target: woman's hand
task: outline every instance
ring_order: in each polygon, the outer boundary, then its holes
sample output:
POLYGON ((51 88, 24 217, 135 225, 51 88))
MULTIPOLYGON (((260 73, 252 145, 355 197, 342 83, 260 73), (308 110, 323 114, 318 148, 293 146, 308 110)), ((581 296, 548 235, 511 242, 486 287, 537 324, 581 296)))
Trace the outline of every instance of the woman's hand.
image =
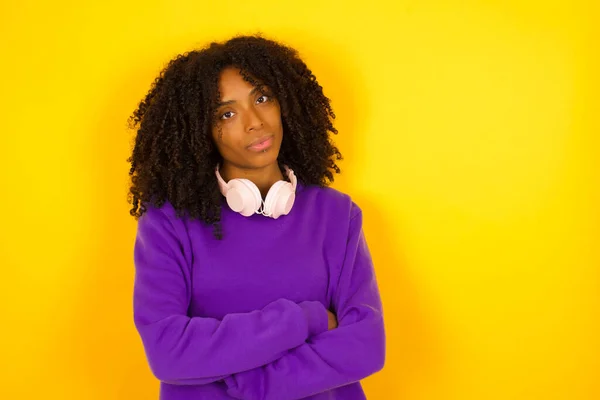
POLYGON ((335 314, 328 310, 327 309, 328 317, 328 330, 330 330, 334 329, 338 327, 338 323, 337 318, 335 314))

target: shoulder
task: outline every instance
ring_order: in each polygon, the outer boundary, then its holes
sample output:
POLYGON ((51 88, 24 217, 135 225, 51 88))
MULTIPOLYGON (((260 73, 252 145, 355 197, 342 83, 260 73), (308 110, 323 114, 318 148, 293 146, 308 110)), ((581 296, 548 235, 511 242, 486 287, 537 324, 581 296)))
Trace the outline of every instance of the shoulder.
POLYGON ((154 203, 150 202, 144 202, 143 205, 144 211, 140 218, 140 221, 161 219, 170 220, 176 217, 176 212, 174 208, 170 202, 166 201, 162 205, 158 205, 154 203))
POLYGON ((138 220, 137 227, 138 236, 146 236, 150 235, 157 237, 166 242, 177 243, 177 248, 183 250, 188 258, 190 250, 190 235, 189 220, 187 217, 180 215, 173 205, 168 200, 161 205, 150 203, 144 203, 145 210, 138 220))
POLYGON ((313 210, 321 209, 327 214, 333 214, 340 218, 351 220, 363 212, 350 195, 332 187, 321 187, 312 185, 301 187, 299 195, 310 205, 313 210))
POLYGON ((138 220, 138 229, 147 229, 150 227, 164 231, 169 231, 178 236, 185 234, 185 219, 180 216, 177 211, 171 203, 166 201, 161 205, 159 205, 148 202, 143 205, 145 210, 138 220))

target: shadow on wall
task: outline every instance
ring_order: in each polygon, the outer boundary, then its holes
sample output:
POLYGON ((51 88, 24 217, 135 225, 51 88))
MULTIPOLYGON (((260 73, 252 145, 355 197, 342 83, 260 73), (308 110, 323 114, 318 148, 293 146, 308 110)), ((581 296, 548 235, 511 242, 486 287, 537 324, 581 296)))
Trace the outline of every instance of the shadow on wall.
MULTIPOLYGON (((118 81, 112 82, 113 92, 107 98, 97 120, 90 121, 89 132, 96 139, 94 148, 87 151, 96 156, 93 178, 98 184, 97 198, 93 201, 101 206, 97 209, 97 239, 94 247, 89 249, 87 261, 82 260, 82 268, 88 269, 87 278, 73 296, 71 319, 64 322, 68 348, 65 353, 70 379, 77 379, 88 392, 76 394, 82 399, 158 399, 158 383, 149 370, 140 340, 133 326, 132 313, 134 219, 128 215, 129 206, 126 201, 129 167, 124 160, 129 156, 132 134, 125 129, 126 120, 147 90, 157 71, 156 56, 147 54, 135 55, 136 64, 129 67, 122 66, 124 73, 118 81), (135 102, 125 102, 123 93, 135 94, 135 102)), ((368 199, 353 188, 352 175, 363 163, 364 158, 358 151, 368 116, 367 102, 375 100, 360 98, 355 93, 368 94, 367 89, 359 86, 365 81, 359 77, 368 72, 358 70, 346 50, 348 43, 340 45, 303 31, 285 30, 275 37, 297 48, 324 88, 325 94, 330 98, 337 116, 336 126, 340 133, 335 140, 347 161, 340 163, 344 173, 337 178, 335 186, 350 194, 364 211, 367 239, 372 252, 384 304, 388 345, 386 366, 382 372, 365 380, 365 388, 372 398, 399 399, 411 387, 435 369, 432 364, 434 347, 431 331, 427 326, 412 282, 407 271, 407 263, 402 253, 402 227, 392 225, 398 222, 386 217, 376 199, 368 199), (283 38, 299 38, 293 42, 283 38), (335 61, 329 54, 336 54, 335 61)), ((198 44, 192 43, 186 47, 191 49, 198 44)))

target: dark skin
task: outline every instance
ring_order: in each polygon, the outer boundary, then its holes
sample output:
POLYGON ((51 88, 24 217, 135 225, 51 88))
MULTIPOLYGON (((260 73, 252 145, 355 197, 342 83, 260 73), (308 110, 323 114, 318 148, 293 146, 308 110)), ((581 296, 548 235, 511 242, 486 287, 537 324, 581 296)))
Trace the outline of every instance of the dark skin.
MULTIPOLYGON (((212 136, 216 146, 223 159, 220 172, 225 181, 238 178, 248 179, 256 185, 264 198, 270 187, 276 182, 284 179, 277 161, 283 137, 283 129, 279 104, 276 98, 270 95, 269 87, 255 87, 243 79, 239 70, 233 67, 222 70, 219 79, 219 91, 221 95, 220 105, 217 111, 217 118, 212 130, 212 136)), ((335 314, 328 310, 328 330, 337 328, 338 324, 335 314)))

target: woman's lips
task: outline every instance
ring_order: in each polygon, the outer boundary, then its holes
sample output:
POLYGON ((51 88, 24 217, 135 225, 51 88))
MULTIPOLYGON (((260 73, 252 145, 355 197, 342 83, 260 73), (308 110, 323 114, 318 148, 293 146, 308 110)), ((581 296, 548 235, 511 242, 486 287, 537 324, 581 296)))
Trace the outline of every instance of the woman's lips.
POLYGON ((265 150, 272 146, 273 142, 273 136, 269 136, 261 139, 254 144, 250 145, 248 149, 255 152, 260 152, 265 150))

